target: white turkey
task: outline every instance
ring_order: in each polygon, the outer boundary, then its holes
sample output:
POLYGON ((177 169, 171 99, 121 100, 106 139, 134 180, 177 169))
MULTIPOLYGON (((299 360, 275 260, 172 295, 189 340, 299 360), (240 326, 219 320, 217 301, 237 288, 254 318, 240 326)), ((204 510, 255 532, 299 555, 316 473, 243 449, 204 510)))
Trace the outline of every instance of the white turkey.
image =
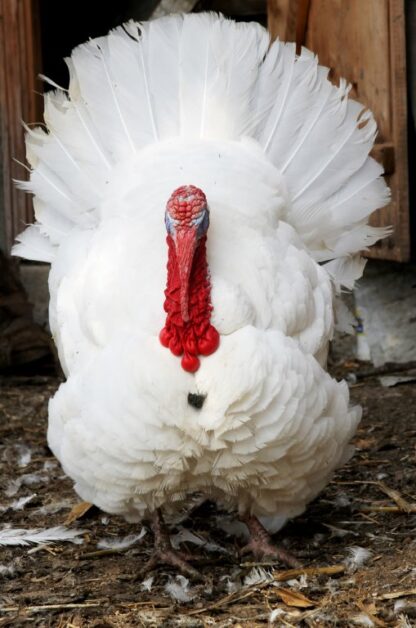
POLYGON ((13 253, 29 259, 50 262, 50 323, 66 379, 49 403, 48 442, 82 499, 133 521, 152 519, 156 545, 152 566, 162 560, 194 576, 196 571, 171 547, 161 512, 181 507, 195 491, 236 511, 252 535, 246 550, 261 555, 270 554, 294 565, 296 559, 271 544, 261 521, 298 516, 328 482, 334 470, 351 456, 350 442, 360 418, 360 407, 349 407, 348 387, 326 373, 327 348, 333 334, 335 294, 361 276, 365 264, 358 253, 388 233, 367 225, 368 216, 390 199, 381 168, 369 155, 377 128, 370 112, 348 98, 348 84, 332 85, 314 55, 304 48, 298 57, 294 44, 271 43, 266 30, 256 24, 237 24, 215 14, 176 15, 140 24, 132 22, 76 48, 69 60, 70 90, 59 88, 45 95, 45 128, 27 129, 27 156, 32 168, 30 181, 21 185, 34 195, 36 222, 21 234, 13 253))

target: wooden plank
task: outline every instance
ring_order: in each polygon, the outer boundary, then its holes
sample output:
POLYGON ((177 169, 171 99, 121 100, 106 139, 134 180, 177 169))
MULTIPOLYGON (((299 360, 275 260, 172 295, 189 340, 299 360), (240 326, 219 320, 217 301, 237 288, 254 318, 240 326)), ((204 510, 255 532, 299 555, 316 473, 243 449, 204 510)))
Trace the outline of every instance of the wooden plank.
POLYGON ((300 0, 267 0, 268 16, 268 28, 273 39, 277 37, 283 41, 295 41, 296 37, 296 29, 299 5, 300 0))
POLYGON ((7 253, 15 237, 33 218, 31 198, 15 188, 12 179, 26 179, 27 171, 16 161, 25 162, 24 131, 22 125, 22 119, 29 124, 39 118, 39 105, 34 91, 36 74, 39 70, 39 43, 37 39, 36 22, 37 0, 0 0, 0 60, 3 70, 0 74, 1 134, 2 195, 1 206, 3 217, 4 234, 3 243, 7 253))
POLYGON ((391 86, 393 135, 395 148, 395 160, 396 166, 392 181, 392 191, 396 206, 396 210, 393 223, 395 230, 392 242, 396 247, 397 251, 393 258, 399 261, 409 261, 411 253, 410 230, 410 215, 409 198, 407 128, 407 86, 406 63, 405 20, 405 0, 390 0, 390 49, 392 74, 391 75, 391 86))
POLYGON ((390 62, 388 45, 381 46, 380 42, 387 42, 389 23, 388 0, 366 0, 364 6, 361 0, 311 0, 306 41, 306 46, 318 54, 320 63, 330 68, 330 77, 336 84, 342 76, 352 84, 351 97, 356 98, 377 112, 377 120, 379 127, 379 141, 386 141, 391 137, 390 92, 390 62))
POLYGON ((296 35, 297 51, 299 55, 301 51, 301 48, 305 43, 307 27, 308 23, 310 6, 310 0, 300 0, 298 5, 298 9, 296 23, 296 35))
POLYGON ((0 113, 1 123, 2 172, 2 199, 1 208, 4 218, 4 241, 7 245, 9 236, 12 230, 12 225, 13 215, 10 210, 11 204, 11 179, 9 154, 10 122, 8 112, 9 112, 8 57, 8 50, 6 46, 6 35, 8 19, 6 13, 6 0, 0 0, 1 35, 0 42, 0 64, 2 71, 0 75, 0 97, 1 109, 0 113))
POLYGON ((10 228, 8 222, 9 216, 6 216, 5 206, 7 206, 8 192, 7 186, 8 176, 7 168, 8 162, 5 161, 5 155, 6 153, 5 146, 7 135, 6 110, 6 65, 4 43, 5 34, 4 23, 4 14, 3 4, 4 0, 0 0, 0 165, 1 169, 0 174, 0 246, 5 246, 6 238, 10 228))
POLYGON ((297 44, 297 49, 299 54, 302 45, 304 45, 310 6, 310 0, 268 0, 268 28, 274 40, 277 36, 283 41, 295 41, 297 44))
POLYGON ((386 175, 392 175, 395 171, 395 148, 393 142, 387 142, 383 143, 376 143, 373 148, 370 154, 377 161, 383 166, 385 176, 386 175))
MULTIPOLYGON (((370 222, 376 226, 393 225, 394 235, 371 249, 368 256, 399 261, 409 261, 410 253, 407 142, 406 79, 404 0, 347 0, 310 0, 307 24, 304 28, 305 45, 318 54, 320 63, 330 68, 330 78, 336 83, 344 76, 352 85, 351 96, 369 107, 374 113, 379 129, 376 145, 372 153, 385 166, 386 179, 392 190, 392 202, 373 216, 370 222)), ((285 39, 293 40, 295 34, 298 42, 301 36, 299 24, 304 18, 299 0, 293 3, 287 0, 269 0, 268 6, 271 32, 285 39)))
MULTIPOLYGON (((389 130, 390 140, 394 147, 394 172, 385 178, 391 189, 392 197, 391 203, 373 216, 370 223, 376 226, 392 225, 394 231, 391 237, 377 244, 369 251, 368 256, 377 259, 384 259, 402 262, 408 262, 411 256, 408 169, 407 136, 407 90, 406 67, 405 28, 405 11, 404 0, 388 0, 388 23, 387 34, 384 38, 389 56, 387 63, 389 68, 388 103, 389 113, 389 130)), ((379 119, 379 103, 375 100, 368 105, 373 111, 378 122, 379 119)))
MULTIPOLYGON (((352 84, 351 96, 369 107, 373 112, 378 125, 377 142, 383 145, 390 143, 393 147, 395 172, 386 178, 392 192, 392 203, 370 217, 374 226, 394 226, 394 235, 372 247, 368 255, 375 258, 405 261, 409 259, 410 242, 407 195, 407 183, 404 179, 407 171, 407 154, 399 144, 398 136, 406 130, 406 116, 403 112, 403 95, 405 99, 405 61, 404 57, 393 56, 393 50, 404 49, 404 15, 397 14, 398 4, 403 5, 403 0, 394 0, 396 7, 395 19, 392 15, 392 0, 366 0, 365 5, 359 0, 312 0, 306 40, 306 46, 318 53, 320 62, 331 69, 330 79, 337 82, 342 75, 352 84), (401 76, 402 84, 398 85, 396 76, 401 76), (380 42, 386 42, 381 47, 380 42), (398 119, 399 108, 401 113, 398 119)), ((376 145, 375 156, 381 152, 376 145)))

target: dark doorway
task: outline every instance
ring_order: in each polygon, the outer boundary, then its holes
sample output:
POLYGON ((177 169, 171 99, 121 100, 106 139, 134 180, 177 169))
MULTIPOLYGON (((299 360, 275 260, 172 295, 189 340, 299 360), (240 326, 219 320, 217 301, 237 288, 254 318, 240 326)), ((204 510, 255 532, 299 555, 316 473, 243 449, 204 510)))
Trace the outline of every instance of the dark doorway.
MULTIPOLYGON (((119 0, 115 2, 106 3, 95 0, 73 0, 69 3, 62 3, 55 0, 39 0, 40 34, 43 73, 62 86, 67 87, 69 78, 64 58, 69 56, 73 48, 91 38, 106 35, 109 30, 130 19, 145 20, 149 18, 159 0, 119 0)), ((45 91, 51 88, 45 85, 45 91)))

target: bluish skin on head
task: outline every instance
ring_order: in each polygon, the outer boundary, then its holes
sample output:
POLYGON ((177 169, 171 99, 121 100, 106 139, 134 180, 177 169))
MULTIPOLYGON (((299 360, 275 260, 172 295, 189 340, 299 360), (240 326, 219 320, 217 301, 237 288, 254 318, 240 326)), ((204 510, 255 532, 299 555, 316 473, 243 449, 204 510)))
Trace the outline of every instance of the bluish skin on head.
POLYGON ((167 209, 165 213, 165 224, 167 232, 171 237, 175 239, 177 230, 182 228, 196 228, 196 238, 199 239, 203 237, 207 232, 210 220, 208 207, 205 205, 197 215, 193 217, 188 224, 182 224, 180 219, 176 219, 171 216, 167 209))

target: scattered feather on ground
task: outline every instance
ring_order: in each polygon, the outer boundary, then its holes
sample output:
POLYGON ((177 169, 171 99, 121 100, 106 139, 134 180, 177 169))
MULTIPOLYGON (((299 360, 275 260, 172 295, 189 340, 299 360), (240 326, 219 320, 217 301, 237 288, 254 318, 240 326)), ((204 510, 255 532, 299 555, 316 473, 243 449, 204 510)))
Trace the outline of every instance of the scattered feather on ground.
POLYGON ((184 603, 189 602, 193 600, 195 596, 190 590, 189 585, 189 580, 181 575, 177 575, 176 577, 169 580, 165 586, 165 591, 175 600, 179 602, 184 603))
POLYGON ((98 541, 97 546, 100 549, 109 549, 118 550, 125 549, 130 547, 142 539, 147 533, 146 529, 143 526, 140 533, 135 535, 134 534, 123 537, 105 538, 98 541))
POLYGON ((4 492, 7 497, 12 497, 16 495, 22 486, 30 487, 43 484, 49 481, 49 477, 45 474, 32 473, 30 474, 25 474, 19 477, 15 478, 11 480, 7 483, 6 488, 4 492))
POLYGON ((13 510, 23 510, 23 508, 37 496, 34 492, 33 494, 19 498, 19 499, 15 500, 11 503, 9 507, 13 510))
POLYGON ((273 581, 273 576, 262 567, 253 567, 249 573, 244 579, 244 586, 249 587, 251 586, 273 581))
POLYGON ((151 576, 142 581, 141 585, 141 589, 144 591, 148 591, 149 592, 151 591, 154 579, 154 578, 155 577, 151 576))
POLYGON ((362 626, 367 626, 365 627, 371 628, 375 626, 374 622, 372 620, 367 614, 363 612, 353 616, 350 620, 355 624, 362 626))
POLYGON ((365 548, 358 546, 347 547, 348 555, 344 562, 348 569, 353 572, 366 563, 372 556, 372 552, 365 548))
POLYGON ((28 529, 6 528, 0 531, 0 546, 26 546, 32 544, 41 544, 45 545, 57 542, 70 542, 80 544, 83 542, 79 537, 87 531, 80 529, 69 529, 63 526, 57 526, 49 529, 28 529))
POLYGON ((0 564, 0 577, 11 577, 15 574, 16 570, 14 566, 12 565, 9 566, 0 564))
POLYGON ((32 458, 32 451, 27 445, 23 444, 19 444, 15 446, 18 454, 17 463, 19 467, 26 467, 30 462, 32 458))
POLYGON ((209 541, 198 536, 189 530, 185 528, 181 527, 176 534, 171 536, 171 541, 172 545, 175 549, 179 549, 180 544, 186 542, 200 546, 210 552, 229 553, 225 548, 216 543, 209 541))

